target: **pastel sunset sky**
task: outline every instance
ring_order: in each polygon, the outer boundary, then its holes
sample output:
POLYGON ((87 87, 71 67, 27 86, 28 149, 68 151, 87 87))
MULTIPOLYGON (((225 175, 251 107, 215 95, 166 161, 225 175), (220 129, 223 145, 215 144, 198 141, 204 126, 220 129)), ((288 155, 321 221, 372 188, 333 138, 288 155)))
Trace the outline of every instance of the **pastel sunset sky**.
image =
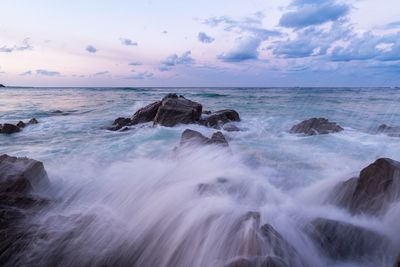
POLYGON ((0 83, 9 85, 56 86, 308 86, 400 86, 400 0, 273 0, 204 0, 200 1, 156 0, 131 1, 89 0, 85 1, 69 0, 2 0, 1 5, 0 34, 0 83))

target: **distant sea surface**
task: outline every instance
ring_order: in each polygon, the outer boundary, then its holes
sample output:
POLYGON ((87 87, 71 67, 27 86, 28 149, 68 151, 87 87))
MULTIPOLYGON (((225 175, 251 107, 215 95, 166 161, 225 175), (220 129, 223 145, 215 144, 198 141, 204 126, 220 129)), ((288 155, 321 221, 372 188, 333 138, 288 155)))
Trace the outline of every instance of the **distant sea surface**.
MULTIPOLYGON (((188 208, 198 212, 185 218, 188 225, 207 209, 217 213, 256 210, 261 212, 263 220, 272 224, 296 247, 302 249, 301 239, 294 230, 287 230, 304 214, 312 215, 318 210, 326 210, 318 200, 325 194, 322 188, 358 175, 360 170, 380 157, 388 157, 400 161, 400 139, 374 132, 382 124, 400 127, 400 89, 388 88, 0 88, 0 123, 16 123, 20 120, 26 121, 35 117, 40 124, 29 126, 19 133, 10 136, 0 135, 0 154, 28 157, 43 161, 51 180, 60 190, 62 197, 82 194, 66 213, 81 212, 96 212, 99 207, 111 210, 108 215, 117 221, 136 226, 141 223, 155 225, 159 221, 166 223, 166 217, 185 213, 188 208), (168 93, 177 93, 202 104, 203 110, 236 109, 242 120, 236 124, 242 131, 236 132, 223 132, 230 144, 232 156, 221 156, 219 151, 204 151, 192 157, 176 160, 171 154, 174 148, 179 145, 180 136, 184 129, 191 128, 209 137, 215 130, 195 125, 181 125, 171 128, 148 124, 135 127, 128 131, 114 132, 107 129, 117 117, 129 117, 139 108, 160 99, 168 93), (234 199, 223 196, 210 202, 199 200, 191 193, 198 183, 209 181, 220 176, 258 184, 266 190, 267 200, 258 200, 256 189, 246 201, 239 197, 234 199), (287 133, 293 125, 311 117, 324 117, 341 125, 345 130, 340 133, 307 137, 287 133), (159 203, 167 203, 175 209, 161 208, 159 203), (147 214, 145 208, 151 209, 155 213, 147 214)), ((383 229, 388 233, 400 229, 390 222, 396 218, 387 218, 383 221, 374 222, 375 227, 383 229)), ((205 262, 191 262, 189 252, 183 266, 207 266, 205 262)), ((347 217, 336 209, 328 214, 336 214, 344 220, 354 222, 354 218, 347 217)), ((318 264, 320 259, 314 251, 309 253, 315 257, 310 264, 318 264)), ((365 266, 357 263, 345 266, 365 266)), ((143 258, 143 264, 152 262, 143 258)), ((360 219, 359 224, 365 223, 365 219, 360 219)), ((126 237, 121 231, 121 240, 126 237)), ((202 247, 204 254, 209 250, 202 247)), ((174 239, 171 244, 180 242, 174 239)))

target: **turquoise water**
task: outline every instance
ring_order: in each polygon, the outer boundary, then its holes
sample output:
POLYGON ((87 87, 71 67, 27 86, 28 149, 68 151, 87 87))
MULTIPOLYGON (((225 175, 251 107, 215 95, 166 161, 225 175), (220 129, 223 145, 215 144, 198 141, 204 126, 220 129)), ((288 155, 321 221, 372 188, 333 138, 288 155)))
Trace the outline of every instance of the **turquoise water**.
MULTIPOLYGON (((400 139, 373 132, 381 124, 400 126, 400 90, 388 88, 6 88, 0 90, 0 123, 14 123, 34 117, 41 123, 27 127, 21 132, 10 136, 0 135, 0 154, 31 157, 43 161, 53 184, 55 194, 68 201, 67 207, 53 209, 50 214, 96 214, 100 221, 87 233, 86 242, 99 244, 99 251, 129 240, 140 240, 139 232, 145 233, 160 223, 173 223, 182 236, 202 218, 216 214, 238 216, 250 210, 258 210, 262 215, 262 221, 270 223, 295 247, 301 250, 307 246, 308 266, 323 266, 328 264, 308 242, 303 243, 304 235, 297 227, 299 223, 317 216, 325 216, 369 227, 388 235, 399 232, 400 209, 396 208, 386 218, 376 219, 349 216, 345 211, 323 204, 323 200, 332 185, 357 175, 361 169, 380 157, 388 157, 400 161, 400 139), (172 91, 203 104, 203 110, 234 109, 239 112, 242 120, 236 124, 242 132, 224 132, 230 144, 232 155, 217 148, 206 148, 185 152, 178 157, 173 152, 184 129, 191 128, 210 136, 214 130, 194 125, 182 125, 172 128, 143 124, 125 132, 106 131, 116 117, 129 117, 140 107, 160 99, 172 91), (308 137, 286 133, 294 124, 311 117, 325 117, 340 124, 346 130, 336 134, 308 137), (246 191, 245 196, 221 196, 210 199, 199 199, 194 193, 197 184, 210 181, 221 176, 230 178, 246 191), (106 221, 115 230, 113 242, 106 236, 100 240, 89 234, 104 228, 106 221), (171 219, 183 220, 182 225, 171 219)), ((185 251, 178 266, 218 266, 215 262, 204 262, 204 258, 221 259, 226 255, 208 243, 196 243, 194 238, 193 248, 204 253, 203 260, 193 261, 193 251, 185 251)), ((171 253, 182 244, 178 239, 168 239, 171 245, 171 253)), ((143 255, 142 266, 156 264, 143 255)), ((344 266, 366 266, 366 263, 352 263, 344 266)), ((155 245, 148 247, 149 251, 162 250, 155 245)), ((156 263, 160 266, 169 266, 166 260, 156 263)), ((218 226, 227 222, 222 220, 214 222, 218 226)), ((392 242, 400 244, 396 236, 392 242)), ((382 259, 382 266, 389 264, 382 259)))

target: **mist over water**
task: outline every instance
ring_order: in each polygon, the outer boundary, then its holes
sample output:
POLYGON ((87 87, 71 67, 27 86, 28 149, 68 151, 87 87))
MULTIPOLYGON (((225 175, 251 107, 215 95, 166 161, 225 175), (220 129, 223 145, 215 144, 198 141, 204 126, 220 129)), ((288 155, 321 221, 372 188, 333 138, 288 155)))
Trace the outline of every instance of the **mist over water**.
POLYGON ((324 201, 335 184, 358 175, 360 170, 381 156, 400 161, 400 139, 373 132, 381 124, 400 126, 400 90, 387 88, 208 88, 62 88, 0 88, 0 122, 15 122, 36 117, 41 123, 26 128, 20 133, 10 136, 0 135, 0 153, 28 157, 43 161, 53 187, 46 193, 58 200, 35 218, 33 224, 38 225, 37 234, 46 236, 30 246, 28 252, 21 255, 20 263, 55 266, 223 266, 238 257, 275 256, 277 252, 259 242, 261 238, 254 230, 265 224, 271 225, 301 256, 301 260, 292 262, 292 266, 391 266, 400 249, 400 203, 394 204, 384 217, 355 216, 324 201), (223 132, 230 144, 230 150, 212 146, 202 147, 190 146, 174 150, 184 129, 191 128, 209 137, 215 130, 195 125, 183 125, 172 128, 143 124, 125 132, 112 132, 104 129, 116 118, 122 116, 128 117, 138 108, 161 98, 169 92, 176 92, 203 104, 203 110, 234 109, 240 113, 242 121, 236 125, 243 130, 239 132, 223 132), (391 245, 384 251, 377 245, 376 253, 366 260, 356 259, 351 262, 333 262, 320 253, 307 232, 310 221, 320 217, 338 220, 371 229, 389 238, 391 245), (293 124, 310 117, 326 117, 344 127, 345 131, 335 134, 306 137, 286 133, 293 124))

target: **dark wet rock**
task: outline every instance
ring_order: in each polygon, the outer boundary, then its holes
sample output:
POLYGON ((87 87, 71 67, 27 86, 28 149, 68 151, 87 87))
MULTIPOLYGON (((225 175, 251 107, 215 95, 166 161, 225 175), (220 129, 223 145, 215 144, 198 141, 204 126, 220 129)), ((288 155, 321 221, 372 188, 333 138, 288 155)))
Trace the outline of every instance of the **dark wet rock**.
POLYGON ((154 122, 163 126, 172 127, 178 124, 188 124, 195 123, 199 120, 202 113, 202 105, 196 102, 187 99, 182 96, 178 96, 175 94, 170 94, 163 98, 163 99, 155 117, 154 122))
POLYGON ((400 127, 389 126, 385 124, 383 124, 379 126, 377 130, 377 133, 383 133, 389 135, 387 136, 396 137, 400 137, 400 127))
POLYGON ((369 261, 382 255, 389 257, 394 253, 391 247, 392 245, 386 237, 374 231, 351 224, 334 220, 323 218, 317 218, 311 222, 311 226, 309 230, 310 236, 318 248, 326 255, 335 260, 351 260, 362 259, 365 261, 369 261))
POLYGON ((329 198, 329 200, 335 204, 348 209, 354 214, 363 213, 373 215, 380 215, 386 212, 390 204, 400 200, 400 162, 386 158, 380 158, 365 168, 360 172, 359 177, 352 178, 345 182, 341 183, 335 187, 329 198))
POLYGON ((235 259, 223 266, 225 267, 289 267, 283 260, 277 257, 272 256, 268 256, 266 257, 242 257, 235 259))
POLYGON ((38 195, 38 189, 47 186, 49 182, 47 175, 42 163, 33 159, 12 157, 7 155, 2 155, 0 158, 0 266, 28 266, 19 263, 20 255, 22 255, 35 237, 36 230, 30 219, 37 214, 43 207, 49 204, 49 200, 38 195))
POLYGON ((142 108, 135 112, 131 119, 131 123, 134 124, 149 122, 154 120, 157 114, 159 108, 161 104, 161 101, 157 101, 157 102, 152 103, 142 108))
POLYGON ((0 84, 0 87, 6 87, 2 84, 0 84))
POLYGON ((220 129, 219 128, 226 123, 236 121, 240 121, 240 117, 238 113, 234 110, 222 110, 211 113, 207 116, 202 117, 199 122, 202 125, 209 127, 216 128, 220 129))
POLYGON ((35 118, 33 118, 27 123, 32 124, 38 124, 38 120, 35 118))
POLYGON ((298 124, 293 126, 290 130, 289 132, 292 133, 299 133, 304 134, 309 136, 322 134, 326 134, 338 132, 345 130, 340 126, 334 122, 327 121, 329 120, 325 118, 310 118, 312 119, 305 120, 298 124))
POLYGON ((6 134, 10 134, 19 132, 20 130, 21 129, 17 126, 12 124, 5 123, 5 124, 0 125, 0 133, 6 134))
POLYGON ((206 137, 200 133, 196 131, 189 129, 184 130, 184 131, 181 136, 180 145, 182 146, 191 143, 206 145, 214 144, 219 145, 225 146, 229 146, 229 145, 224 136, 221 132, 215 132, 212 136, 211 138, 206 137))
POLYGON ((210 115, 212 112, 208 110, 205 110, 201 113, 203 114, 210 115))
POLYGON ((224 125, 223 128, 223 130, 230 132, 239 131, 241 130, 236 126, 233 124, 227 124, 229 125, 224 125))
POLYGON ((31 159, 26 158, 22 158, 12 157, 4 154, 0 156, 0 192, 30 192, 32 189, 47 186, 49 182, 47 174, 45 170, 42 162, 31 159))
POLYGON ((17 126, 20 128, 24 128, 26 125, 23 121, 19 121, 16 125, 17 126))

